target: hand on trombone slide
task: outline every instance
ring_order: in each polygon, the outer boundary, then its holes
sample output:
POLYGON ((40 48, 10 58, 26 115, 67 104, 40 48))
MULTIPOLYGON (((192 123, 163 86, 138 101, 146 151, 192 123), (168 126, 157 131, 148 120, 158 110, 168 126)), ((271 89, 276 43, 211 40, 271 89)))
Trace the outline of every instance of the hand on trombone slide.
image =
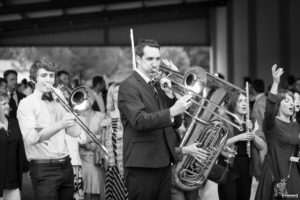
POLYGON ((176 101, 176 102, 170 109, 170 113, 171 117, 176 117, 174 116, 184 113, 192 104, 192 100, 191 102, 192 95, 185 95, 181 97, 176 101))

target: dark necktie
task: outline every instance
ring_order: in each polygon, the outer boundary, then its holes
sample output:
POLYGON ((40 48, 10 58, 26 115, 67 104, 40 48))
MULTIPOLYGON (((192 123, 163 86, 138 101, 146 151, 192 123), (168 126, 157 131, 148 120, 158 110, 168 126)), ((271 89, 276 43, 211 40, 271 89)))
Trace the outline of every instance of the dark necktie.
POLYGON ((154 93, 156 99, 158 102, 159 99, 157 91, 155 87, 155 83, 152 79, 151 81, 148 82, 150 83, 148 83, 152 89, 154 93))
POLYGON ((16 118, 17 105, 15 99, 13 98, 14 94, 15 93, 11 93, 10 95, 9 104, 11 111, 10 109, 9 115, 12 117, 16 118))
POLYGON ((41 98, 42 100, 52 102, 54 100, 52 95, 49 91, 49 93, 43 93, 42 97, 41 98))

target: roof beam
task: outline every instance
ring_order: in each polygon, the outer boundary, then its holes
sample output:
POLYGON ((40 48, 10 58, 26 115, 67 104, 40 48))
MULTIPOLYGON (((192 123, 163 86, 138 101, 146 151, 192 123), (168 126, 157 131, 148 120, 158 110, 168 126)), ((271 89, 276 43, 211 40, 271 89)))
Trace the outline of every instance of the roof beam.
MULTIPOLYGON (((63 9, 81 7, 85 7, 97 5, 104 5, 121 4, 125 2, 122 0, 111 0, 107 1, 93 0, 60 0, 58 1, 42 2, 38 3, 18 4, 14 4, 16 5, 11 4, 6 6, 0 7, 0 15, 5 14, 13 14, 23 12, 21 13, 40 11, 59 9, 63 9)), ((227 1, 225 0, 206 0, 197 2, 198 3, 204 5, 202 6, 210 5, 210 6, 223 4, 227 1)), ((141 0, 129 0, 124 3, 141 3, 141 0)), ((0 0, 1 2, 5 2, 5 0, 0 0)), ((180 4, 185 4, 185 2, 184 2, 180 4)))
POLYGON ((88 21, 104 21, 108 22, 116 18, 124 18, 132 16, 139 18, 146 18, 147 16, 156 15, 160 13, 165 13, 170 16, 170 15, 174 15, 182 13, 198 13, 198 15, 207 16, 209 15, 209 11, 208 7, 204 7, 202 3, 187 3, 189 4, 175 5, 171 5, 152 7, 148 7, 136 9, 132 9, 111 11, 107 11, 97 12, 85 14, 78 14, 58 16, 40 18, 16 20, 12 21, 0 22, 0 28, 5 30, 6 29, 20 29, 25 28, 30 29, 34 27, 43 27, 56 24, 73 24, 80 23, 88 21))

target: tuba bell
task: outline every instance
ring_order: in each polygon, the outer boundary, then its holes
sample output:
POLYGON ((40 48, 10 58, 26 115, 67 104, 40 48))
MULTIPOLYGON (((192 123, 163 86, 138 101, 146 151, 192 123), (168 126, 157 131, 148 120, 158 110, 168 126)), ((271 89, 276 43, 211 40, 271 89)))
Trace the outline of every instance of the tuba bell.
MULTIPOLYGON (((200 188, 207 179, 210 172, 225 144, 228 136, 228 131, 225 125, 225 122, 241 130, 242 130, 242 123, 237 116, 225 109, 224 105, 233 92, 244 91, 228 82, 212 75, 200 67, 193 67, 184 74, 171 70, 168 67, 160 66, 161 77, 169 78, 173 86, 169 88, 179 95, 192 94, 192 104, 188 110, 184 113, 184 119, 186 130, 185 134, 180 145, 180 147, 189 145, 193 143, 198 143, 198 147, 202 148, 209 152, 208 158, 205 160, 199 160, 199 159, 189 155, 183 155, 183 159, 177 164, 172 166, 172 184, 176 187, 184 191, 191 191, 200 188), (224 116, 224 114, 231 116, 237 123, 233 122, 224 116)), ((167 87, 165 84, 161 87, 167 87)))

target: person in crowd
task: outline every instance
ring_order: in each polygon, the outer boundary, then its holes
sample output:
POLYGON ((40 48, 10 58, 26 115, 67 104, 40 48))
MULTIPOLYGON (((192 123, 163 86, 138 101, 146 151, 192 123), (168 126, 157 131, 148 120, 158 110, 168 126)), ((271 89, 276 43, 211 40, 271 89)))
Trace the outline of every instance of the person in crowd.
POLYGON ((300 199, 300 176, 298 166, 294 163, 290 163, 290 157, 293 156, 300 143, 299 134, 299 124, 291 120, 295 110, 293 95, 290 91, 284 90, 278 91, 281 76, 284 72, 282 68, 277 68, 276 64, 272 66, 273 83, 267 98, 265 114, 263 125, 263 130, 265 134, 268 148, 268 151, 263 164, 262 171, 262 175, 260 179, 255 198, 257 200, 275 199, 274 187, 283 179, 287 179, 287 194, 298 194, 298 198, 293 199, 300 199))
POLYGON ((294 84, 294 91, 296 91, 300 92, 300 78, 297 78, 294 84))
MULTIPOLYGON (((251 141, 251 147, 260 150, 264 149, 264 143, 263 139, 253 133, 252 126, 252 122, 246 119, 246 115, 248 111, 248 106, 247 99, 244 93, 240 92, 234 92, 230 97, 227 103, 227 107, 228 111, 229 111, 237 116, 240 122, 246 122, 246 126, 245 124, 242 131, 231 125, 227 124, 229 136, 226 145, 236 150, 237 153, 233 159, 232 163, 228 163, 228 159, 227 159, 221 154, 218 159, 219 164, 225 166, 229 165, 229 171, 227 177, 226 183, 218 185, 218 192, 220 200, 239 200, 241 199, 246 200, 250 199, 252 179, 252 173, 250 169, 250 160, 249 155, 250 151, 247 148, 247 143, 251 141)), ((233 123, 238 124, 238 122, 231 116, 228 117, 233 123)), ((250 158, 255 159, 252 154, 250 158)))
MULTIPOLYGON (((76 117, 72 114, 67 112, 59 102, 53 100, 54 95, 52 96, 50 87, 54 85, 57 66, 48 57, 43 57, 34 61, 30 69, 30 79, 36 83, 34 92, 22 100, 19 106, 17 115, 22 133, 27 157, 30 161, 30 172, 35 198, 41 200, 53 199, 62 200, 69 200, 73 199, 74 187, 73 169, 70 160, 69 152, 66 143, 66 134, 77 138, 81 133, 81 129, 76 122, 76 117)), ((63 94, 56 89, 56 95, 63 99, 63 94)))
POLYGON ((24 89, 23 94, 25 94, 27 96, 33 93, 34 89, 34 82, 33 84, 30 80, 28 83, 27 81, 27 86, 25 90, 24 89))
POLYGON ((286 89, 292 91, 294 88, 295 80, 296 80, 294 76, 292 75, 290 75, 287 77, 287 81, 286 79, 287 84, 286 89))
POLYGON ((300 124, 300 92, 296 91, 294 91, 294 99, 295 113, 293 117, 293 121, 298 122, 296 123, 300 124))
MULTIPOLYGON (((265 85, 263 80, 259 79, 255 79, 252 84, 253 91, 254 93, 255 99, 253 107, 251 114, 251 118, 254 123, 258 123, 257 124, 258 129, 256 130, 255 134, 262 137, 263 138, 265 138, 262 127, 262 124, 264 116, 265 110, 266 102, 265 85)), ((260 166, 254 167, 254 170, 257 169, 259 170, 256 172, 254 172, 255 177, 258 179, 260 175, 260 170, 263 159, 267 151, 267 147, 265 144, 265 148, 261 151, 260 152, 261 159, 259 163, 260 166)))
POLYGON ((7 80, 3 78, 0 78, 0 94, 7 94, 8 93, 7 84, 7 80))
POLYGON ((10 112, 9 113, 10 116, 16 118, 17 109, 19 104, 21 100, 22 99, 26 97, 25 95, 17 91, 17 72, 14 70, 6 70, 4 73, 4 77, 7 81, 7 85, 9 97, 10 112))
POLYGON ((17 91, 24 94, 24 91, 27 87, 27 83, 28 83, 26 78, 25 78, 23 79, 22 79, 21 83, 17 84, 17 91))
POLYGON ((120 114, 118 107, 118 99, 119 83, 114 83, 109 86, 107 97, 107 115, 106 120, 102 121, 102 125, 107 127, 104 137, 105 145, 109 153, 108 159, 105 164, 106 168, 106 180, 105 185, 106 195, 106 199, 113 199, 111 200, 118 199, 127 200, 128 194, 126 186, 125 188, 124 179, 123 154, 123 127, 121 123, 120 114))
MULTIPOLYGON (((99 196, 100 194, 100 199, 105 199, 105 175, 104 162, 105 156, 104 154, 89 137, 84 141, 80 141, 80 145, 79 152, 81 158, 83 174, 83 182, 84 192, 89 196, 99 196)), ((103 136, 104 128, 101 124, 105 117, 105 113, 100 112, 92 110, 92 108, 89 108, 80 115, 82 121, 91 131, 96 137, 99 141, 103 141, 103 136)))
POLYGON ((1 93, 0 96, 0 155, 1 159, 0 168, 0 199, 9 200, 20 200, 21 198, 20 192, 22 188, 22 173, 29 171, 29 164, 26 157, 25 152, 23 141, 21 133, 18 122, 16 119, 9 116, 9 102, 8 98, 7 93, 1 93))
MULTIPOLYGON (((118 106, 124 131, 123 139, 124 143, 123 152, 124 171, 126 184, 129 194, 129 200, 136 199, 141 199, 145 200, 150 199, 162 200, 167 200, 171 198, 171 163, 175 163, 179 159, 177 155, 186 154, 189 148, 185 147, 179 148, 175 148, 180 143, 180 135, 177 129, 181 124, 182 120, 181 115, 191 104, 191 95, 186 95, 176 100, 173 93, 170 89, 166 88, 157 87, 153 80, 157 76, 161 58, 160 55, 160 47, 157 41, 149 39, 142 39, 137 44, 135 50, 136 56, 137 68, 130 77, 120 84, 118 96, 118 106)), ((206 158, 206 154, 201 148, 197 148, 197 143, 193 144, 194 155, 202 158, 206 158)), ((171 86, 170 82, 163 80, 163 82, 171 86)))
POLYGON ((95 111, 99 111, 103 113, 105 113, 106 100, 107 96, 106 86, 104 78, 101 76, 94 76, 92 80, 92 89, 94 93, 95 98, 95 102, 92 107, 93 110, 95 111))
POLYGON ((70 79, 70 75, 67 71, 63 70, 59 70, 61 71, 58 71, 56 75, 57 79, 57 83, 58 85, 62 85, 66 87, 69 91, 70 92, 72 92, 73 88, 71 86, 70 79))
POLYGON ((74 88, 74 89, 80 86, 80 82, 79 79, 75 78, 72 83, 72 88, 74 88))
MULTIPOLYGON (((82 170, 82 166, 81 159, 79 153, 79 143, 86 140, 86 134, 84 133, 80 133, 82 134, 78 137, 72 137, 68 135, 66 135, 66 141, 69 152, 70 153, 71 163, 73 167, 74 177, 74 192, 73 199, 76 200, 84 199, 83 183, 82 170)), ((62 92, 64 96, 66 101, 65 103, 68 105, 68 102, 71 94, 70 93, 68 89, 64 86, 63 86, 59 88, 62 92)))

